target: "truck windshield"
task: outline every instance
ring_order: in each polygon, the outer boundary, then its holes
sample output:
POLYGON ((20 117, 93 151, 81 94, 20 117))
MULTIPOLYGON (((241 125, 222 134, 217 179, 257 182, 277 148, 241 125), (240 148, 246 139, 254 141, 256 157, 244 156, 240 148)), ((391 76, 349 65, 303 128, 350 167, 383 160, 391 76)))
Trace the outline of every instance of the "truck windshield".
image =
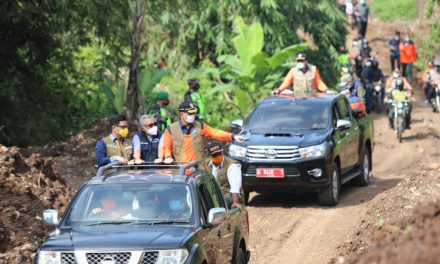
POLYGON ((186 184, 155 184, 139 183, 121 184, 116 185, 108 184, 86 186, 75 199, 66 217, 63 222, 64 227, 79 224, 94 225, 116 223, 114 224, 128 223, 189 223, 193 214, 193 204, 190 189, 186 184))
POLYGON ((282 102, 274 101, 261 104, 257 107, 247 121, 247 128, 251 130, 299 130, 322 129, 328 128, 330 116, 330 110, 327 104, 321 101, 299 100, 293 101, 282 102))

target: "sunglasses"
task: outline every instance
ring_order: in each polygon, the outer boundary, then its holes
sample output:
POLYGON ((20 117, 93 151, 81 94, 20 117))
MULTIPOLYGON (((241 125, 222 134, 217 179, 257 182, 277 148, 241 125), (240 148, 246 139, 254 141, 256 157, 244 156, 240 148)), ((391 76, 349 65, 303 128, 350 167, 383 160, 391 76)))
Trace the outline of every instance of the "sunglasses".
POLYGON ((155 122, 154 123, 143 125, 144 128, 150 128, 154 126, 158 126, 156 125, 159 123, 155 122))

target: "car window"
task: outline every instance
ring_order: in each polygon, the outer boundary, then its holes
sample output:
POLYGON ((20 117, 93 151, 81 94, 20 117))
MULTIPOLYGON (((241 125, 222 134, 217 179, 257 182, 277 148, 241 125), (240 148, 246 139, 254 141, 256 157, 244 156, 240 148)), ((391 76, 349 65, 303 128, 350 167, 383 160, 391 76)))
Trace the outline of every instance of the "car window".
POLYGON ((199 187, 199 193, 205 221, 208 217, 209 210, 215 207, 212 200, 209 192, 207 189, 205 184, 201 184, 199 187))
POLYGON ((327 104, 321 101, 311 101, 303 100, 289 101, 291 100, 283 102, 268 102, 260 104, 253 112, 247 121, 247 128, 251 130, 294 130, 323 129, 327 128, 329 124, 329 120, 331 116, 330 109, 327 104))
POLYGON ((339 99, 338 99, 336 104, 337 106, 339 120, 340 119, 350 120, 351 118, 350 109, 348 104, 346 100, 343 99, 345 98, 341 98, 339 99))
POLYGON ((224 200, 223 195, 221 191, 217 182, 213 182, 216 180, 213 178, 211 180, 211 184, 213 185, 215 192, 215 196, 216 198, 219 202, 220 207, 227 209, 226 204, 224 200))
POLYGON ((80 224, 84 223, 89 224, 96 222, 129 221, 146 221, 179 220, 188 221, 192 220, 193 211, 193 201, 188 184, 153 184, 149 183, 141 184, 136 184, 117 184, 91 185, 84 187, 76 197, 65 218, 62 225, 80 224))

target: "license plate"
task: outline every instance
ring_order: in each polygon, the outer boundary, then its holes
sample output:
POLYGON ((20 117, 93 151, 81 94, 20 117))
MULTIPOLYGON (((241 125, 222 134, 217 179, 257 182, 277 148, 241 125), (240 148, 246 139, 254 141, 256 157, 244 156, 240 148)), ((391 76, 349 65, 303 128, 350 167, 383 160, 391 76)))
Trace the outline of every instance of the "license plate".
POLYGON ((284 169, 282 168, 257 168, 256 171, 256 177, 259 178, 284 178, 284 169))

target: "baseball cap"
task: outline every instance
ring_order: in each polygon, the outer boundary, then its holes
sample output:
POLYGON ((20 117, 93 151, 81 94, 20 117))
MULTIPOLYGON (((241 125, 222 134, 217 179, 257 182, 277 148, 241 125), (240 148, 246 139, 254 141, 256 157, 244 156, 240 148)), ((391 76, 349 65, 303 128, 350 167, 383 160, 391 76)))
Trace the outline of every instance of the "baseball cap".
POLYGON ((298 53, 296 57, 296 61, 306 61, 307 59, 307 55, 304 53, 298 53))
POLYGON ((197 109, 192 102, 186 101, 182 103, 181 103, 178 108, 179 112, 186 112, 190 114, 194 114, 197 113, 197 109))
POLYGON ((163 91, 162 92, 158 92, 155 97, 155 99, 159 100, 163 100, 168 99, 169 94, 167 92, 163 91))
POLYGON ((208 151, 209 156, 210 155, 214 155, 220 153, 222 153, 223 150, 220 144, 215 142, 212 143, 207 147, 208 151))

